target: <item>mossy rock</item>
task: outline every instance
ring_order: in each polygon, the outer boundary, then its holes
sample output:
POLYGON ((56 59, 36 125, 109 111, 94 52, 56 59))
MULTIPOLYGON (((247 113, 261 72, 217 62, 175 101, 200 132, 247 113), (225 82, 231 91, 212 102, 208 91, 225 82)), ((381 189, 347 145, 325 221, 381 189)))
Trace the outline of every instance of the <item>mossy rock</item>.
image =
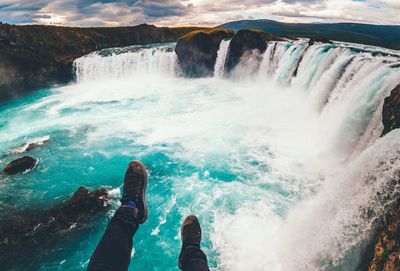
POLYGON ((191 32, 183 36, 178 40, 176 48, 175 48, 183 75, 187 77, 205 77, 213 75, 217 55, 221 41, 225 39, 232 38, 235 32, 225 29, 213 28, 215 29, 199 30, 191 32))

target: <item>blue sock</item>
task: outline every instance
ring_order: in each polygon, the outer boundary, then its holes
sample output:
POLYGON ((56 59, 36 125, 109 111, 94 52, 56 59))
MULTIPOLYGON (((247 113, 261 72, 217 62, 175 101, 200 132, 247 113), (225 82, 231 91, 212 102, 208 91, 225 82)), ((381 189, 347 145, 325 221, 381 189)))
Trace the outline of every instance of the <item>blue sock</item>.
POLYGON ((134 208, 136 208, 136 204, 137 205, 135 201, 133 200, 129 200, 127 203, 127 205, 129 205, 133 207, 134 208))

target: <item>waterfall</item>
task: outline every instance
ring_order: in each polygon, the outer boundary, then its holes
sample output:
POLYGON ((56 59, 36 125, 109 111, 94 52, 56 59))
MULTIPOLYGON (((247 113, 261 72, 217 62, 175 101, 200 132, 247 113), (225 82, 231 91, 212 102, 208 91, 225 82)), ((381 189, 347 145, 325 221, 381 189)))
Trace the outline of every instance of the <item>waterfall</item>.
POLYGON ((177 57, 174 51, 174 44, 168 45, 151 47, 147 46, 134 46, 121 49, 122 48, 109 49, 96 52, 90 54, 82 57, 75 60, 73 64, 75 71, 77 82, 88 81, 92 81, 105 79, 109 79, 133 76, 140 74, 146 74, 159 73, 169 75, 174 75, 177 71, 177 57))
MULTIPOLYGON (((334 128, 328 129, 333 131, 328 135, 342 142, 340 146, 345 149, 351 147, 361 150, 372 143, 379 137, 380 121, 380 112, 384 97, 399 83, 400 73, 400 54, 395 51, 360 45, 337 43, 327 44, 319 43, 309 44, 308 40, 302 39, 295 41, 279 41, 269 42, 263 56, 253 55, 242 59, 233 75, 235 80, 258 80, 271 82, 279 86, 288 87, 305 93, 309 107, 313 109, 334 128)), ((127 77, 148 75, 156 73, 172 77, 178 76, 178 66, 177 57, 174 51, 175 44, 145 46, 135 46, 124 48, 114 48, 95 52, 75 60, 74 65, 77 81, 94 81, 127 77)), ((223 40, 220 44, 214 69, 214 77, 219 78, 223 77, 226 60, 231 40, 223 40)))
POLYGON ((222 77, 224 74, 225 64, 227 56, 230 43, 231 40, 222 40, 217 54, 217 57, 214 69, 214 76, 217 77, 222 77))
POLYGON ((394 87, 400 83, 400 52, 382 49, 380 52, 377 48, 351 44, 328 44, 316 43, 310 46, 307 41, 299 40, 300 41, 270 42, 263 56, 257 76, 257 80, 267 80, 291 89, 304 92, 307 97, 307 102, 311 108, 320 113, 320 118, 325 119, 329 126, 333 126, 332 133, 326 136, 337 139, 336 148, 351 149, 358 152, 370 145, 379 137, 382 128, 381 121, 381 111, 384 98, 394 87))
MULTIPOLYGON (((385 98, 400 81, 400 53, 393 51, 351 44, 325 44, 299 40, 269 42, 265 53, 245 54, 234 73, 224 76, 224 65, 230 41, 221 41, 215 68, 215 78, 188 79, 180 75, 173 44, 162 44, 102 50, 77 59, 74 63, 77 82, 63 86, 56 86, 42 92, 4 105, 0 113, 0 152, 7 153, 12 149, 10 159, 25 151, 30 143, 45 144, 31 153, 41 160, 36 170, 20 176, 5 176, 0 191, 0 214, 6 214, 10 207, 24 209, 28 206, 43 206, 55 204, 81 186, 110 188, 111 208, 116 209, 126 164, 133 159, 142 160, 151 172, 147 193, 152 214, 135 245, 134 262, 138 270, 175 270, 176 258, 177 230, 184 217, 193 213, 200 218, 204 232, 203 239, 212 270, 246 271, 271 270, 299 271, 357 270, 358 246, 368 238, 374 223, 387 209, 399 190, 400 144, 400 128, 382 136, 382 106, 385 98)), ((81 231, 76 245, 66 246, 61 255, 57 249, 38 250, 45 266, 61 266, 60 258, 65 259, 72 269, 82 269, 109 220, 108 216, 94 225, 92 234, 81 231)))

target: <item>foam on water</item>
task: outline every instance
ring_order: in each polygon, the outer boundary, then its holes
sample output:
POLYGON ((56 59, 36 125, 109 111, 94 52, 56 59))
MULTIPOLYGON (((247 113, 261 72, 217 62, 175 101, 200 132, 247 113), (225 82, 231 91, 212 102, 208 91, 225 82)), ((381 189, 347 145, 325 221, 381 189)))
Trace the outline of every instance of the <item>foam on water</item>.
MULTIPOLYGON (((0 181, 0 210, 33 206, 51 205, 70 194, 80 185, 92 187, 106 186, 112 189, 114 198, 118 197, 126 164, 132 159, 141 159, 150 169, 149 191, 150 219, 137 233, 131 270, 175 270, 180 243, 178 230, 183 217, 192 213, 198 215, 203 226, 205 251, 214 270, 326 270, 333 269, 354 270, 359 256, 346 260, 367 236, 374 220, 387 203, 376 197, 377 192, 396 191, 399 187, 391 187, 399 166, 399 132, 395 131, 378 140, 382 127, 378 125, 383 99, 396 84, 400 69, 389 66, 398 60, 391 56, 373 56, 367 52, 354 52, 346 46, 316 44, 309 46, 306 41, 270 43, 264 55, 254 53, 243 58, 236 72, 243 72, 240 78, 223 78, 187 79, 176 76, 177 64, 171 44, 104 51, 86 56, 75 61, 78 83, 54 89, 42 97, 29 97, 22 103, 10 104, 0 112, 0 140, 2 153, 19 146, 28 139, 49 136, 52 141, 31 153, 41 160, 36 170, 24 176, 9 177, 0 181), (364 216, 369 207, 371 216, 364 216)), ((85 266, 111 214, 90 233, 83 233, 72 247, 59 246, 62 252, 56 255, 44 253, 40 260, 43 270, 49 270, 61 264, 77 269, 85 266)), ((230 41, 223 41, 218 58, 218 70, 221 66, 230 41)))

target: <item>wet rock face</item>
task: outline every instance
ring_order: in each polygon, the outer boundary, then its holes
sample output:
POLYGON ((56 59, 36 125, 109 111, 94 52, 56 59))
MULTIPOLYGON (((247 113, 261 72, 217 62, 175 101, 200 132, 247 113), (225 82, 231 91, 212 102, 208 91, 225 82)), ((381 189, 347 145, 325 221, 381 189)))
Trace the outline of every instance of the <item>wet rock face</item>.
POLYGON ((9 154, 14 154, 28 152, 33 151, 38 149, 44 145, 49 143, 50 142, 50 138, 48 137, 42 137, 44 138, 39 138, 32 141, 25 142, 25 143, 14 149, 9 152, 9 154))
POLYGON ((400 270, 400 204, 400 200, 396 206, 389 214, 385 215, 381 228, 378 230, 379 236, 375 246, 373 259, 368 267, 368 271, 391 271, 400 270))
POLYGON ((49 142, 50 141, 49 139, 45 139, 45 140, 38 142, 34 142, 28 143, 23 146, 24 147, 24 151, 27 152, 35 150, 39 148, 44 144, 49 142))
POLYGON ((0 24, 0 101, 21 96, 32 90, 50 86, 54 84, 63 84, 73 79, 72 64, 75 59, 94 51, 106 48, 143 44, 166 42, 173 42, 183 35, 200 28, 190 27, 173 28, 161 27, 161 28, 146 24, 130 27, 103 27, 81 28, 34 25, 16 25, 0 24))
POLYGON ((90 191, 87 188, 81 187, 68 200, 59 206, 46 210, 26 210, 19 213, 7 216, 0 221, 0 265, 5 268, 9 265, 15 266, 16 261, 18 262, 23 261, 21 255, 33 254, 38 251, 42 251, 50 247, 61 238, 69 236, 74 232, 85 229, 93 219, 103 216, 107 209, 108 197, 107 190, 101 189, 90 191))
POLYGON ((399 85, 394 89, 392 90, 390 96, 385 98, 383 109, 382 120, 384 126, 384 130, 383 131, 382 136, 386 134, 395 129, 400 128, 400 85, 399 85))
POLYGON ((9 175, 14 175, 16 174, 25 172, 25 171, 34 169, 37 163, 37 160, 33 158, 28 156, 24 156, 13 161, 6 165, 5 169, 4 167, 4 172, 9 175))
POLYGON ((178 40, 175 50, 176 54, 177 54, 181 69, 184 76, 195 78, 212 76, 214 72, 214 68, 220 44, 223 39, 231 38, 234 34, 232 31, 223 29, 213 29, 209 30, 201 30, 192 32, 185 35, 178 40))
POLYGON ((254 50, 258 50, 260 54, 264 53, 267 47, 267 42, 271 40, 280 40, 279 38, 273 37, 269 35, 264 32, 256 30, 239 30, 235 35, 232 40, 230 44, 226 62, 225 66, 227 73, 231 72, 240 61, 241 57, 245 54, 243 53, 254 50))

